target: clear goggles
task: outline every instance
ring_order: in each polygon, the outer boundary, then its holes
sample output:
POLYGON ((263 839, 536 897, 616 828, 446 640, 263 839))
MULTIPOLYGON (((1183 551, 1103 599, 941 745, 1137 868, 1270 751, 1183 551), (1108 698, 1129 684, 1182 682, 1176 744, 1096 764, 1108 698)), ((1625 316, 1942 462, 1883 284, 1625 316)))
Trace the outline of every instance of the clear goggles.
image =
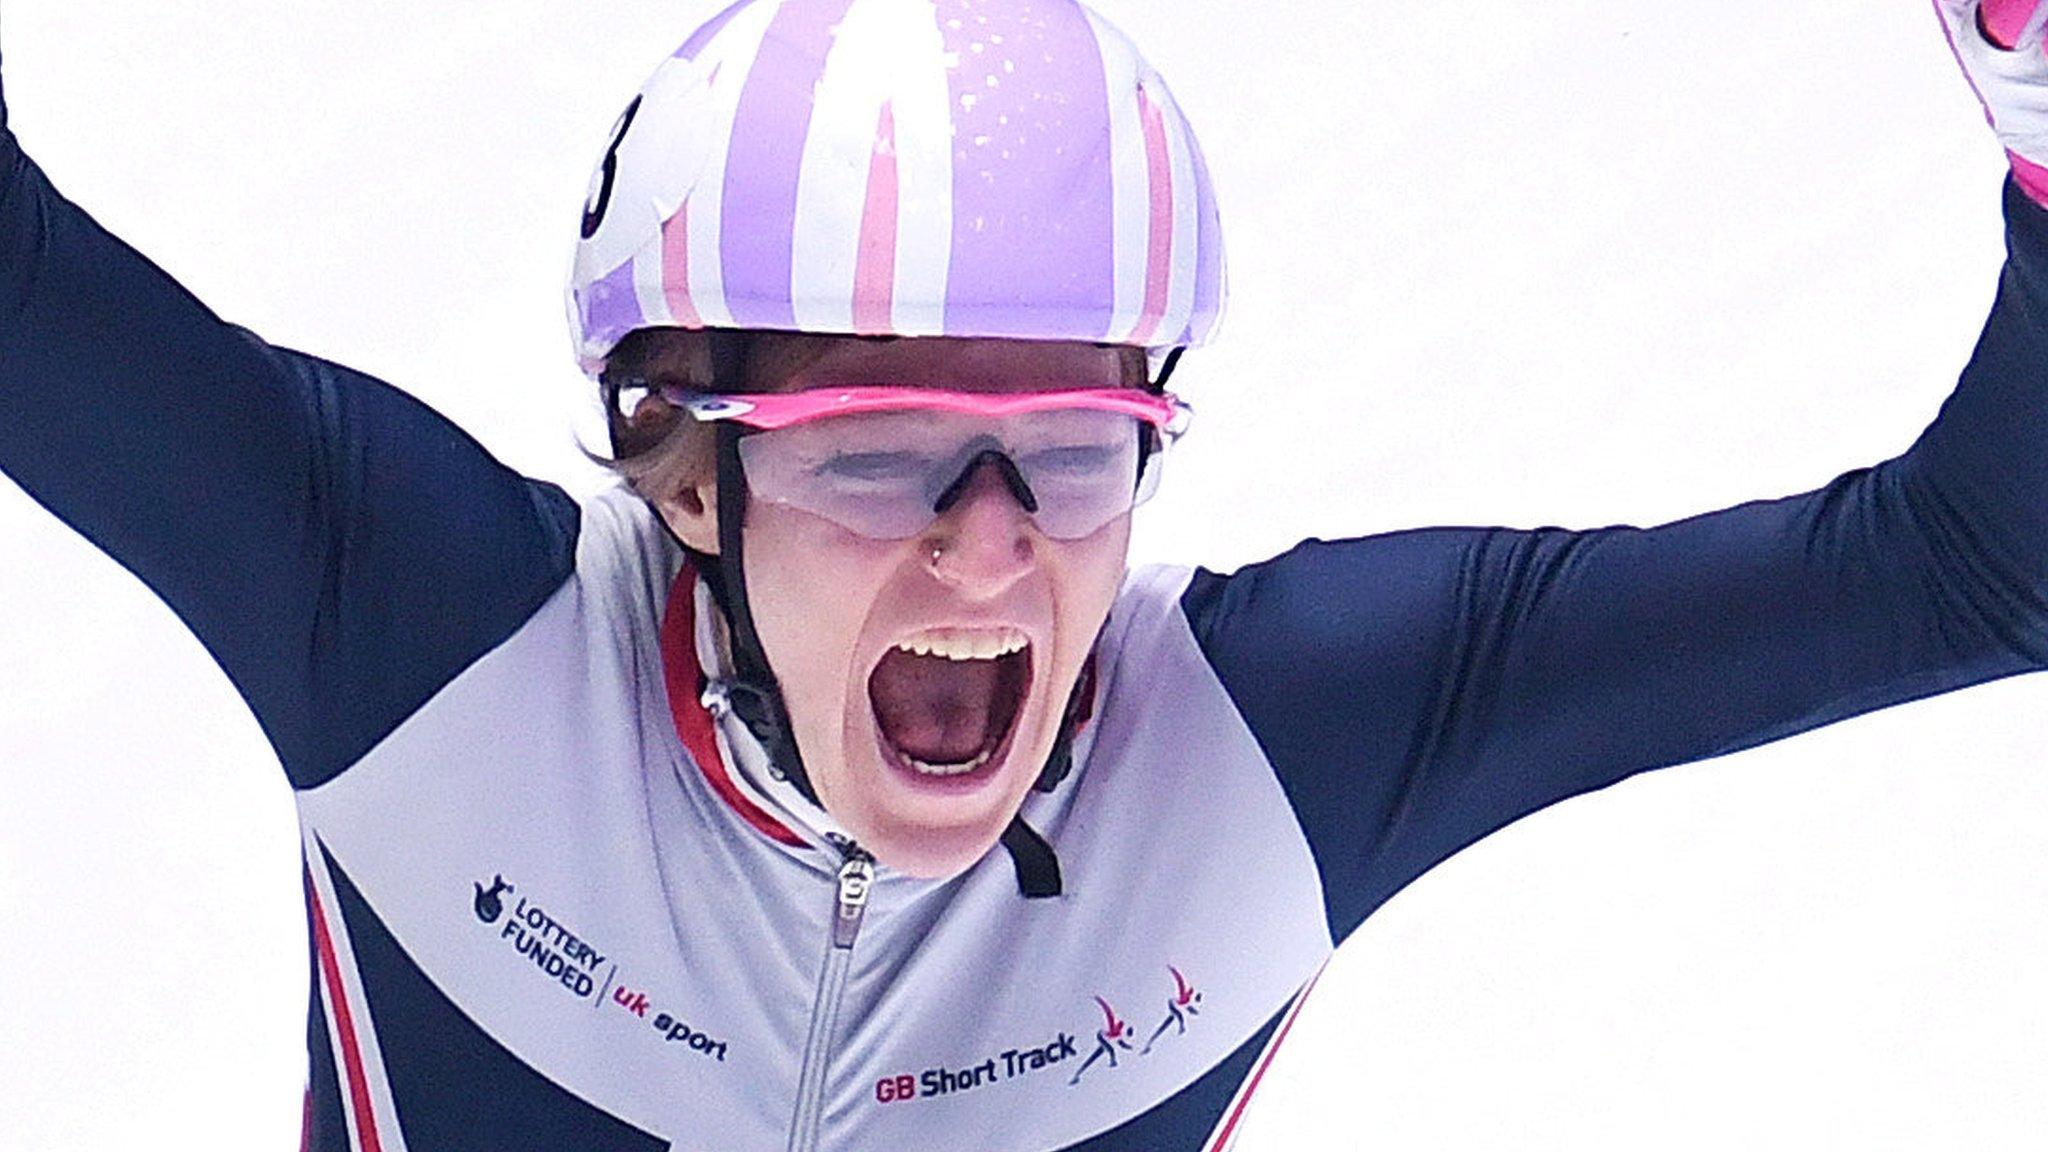
POLYGON ((1086 537, 1149 498, 1156 488, 1164 449, 1185 430, 1191 409, 1175 397, 1128 389, 977 393, 889 385, 816 389, 788 394, 714 395, 662 389, 663 398, 703 422, 730 422, 745 428, 736 445, 748 487, 756 498, 815 514, 867 539, 903 540, 923 532, 963 497, 985 465, 992 468, 1043 535, 1063 541, 1086 537))

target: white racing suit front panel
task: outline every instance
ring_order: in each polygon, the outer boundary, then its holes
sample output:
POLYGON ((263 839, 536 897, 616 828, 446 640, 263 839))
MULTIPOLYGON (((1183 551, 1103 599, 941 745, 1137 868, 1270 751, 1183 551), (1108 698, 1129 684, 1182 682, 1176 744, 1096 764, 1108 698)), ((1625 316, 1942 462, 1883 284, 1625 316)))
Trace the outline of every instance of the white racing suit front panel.
MULTIPOLYGON (((678 740, 663 682, 657 620, 680 561, 644 504, 617 493, 586 504, 575 578, 507 641, 475 663, 346 773, 301 796, 304 825, 414 965, 491 1038, 552 1081, 613 1116, 681 1147, 769 1148, 783 1145, 835 895, 833 854, 778 843, 735 815, 678 740)), ((1098 702, 1069 781, 1051 795, 1033 793, 1025 814, 1058 850, 1066 890, 1057 898, 1026 901, 1000 848, 953 881, 916 880, 879 868, 833 1037, 821 1147, 1035 1149, 1066 1146, 1109 1128, 1179 1091, 1250 1039, 1292 997, 1332 948, 1315 864, 1285 794, 1191 637, 1176 601, 1190 573, 1152 568, 1129 579, 1098 652, 1098 702)))

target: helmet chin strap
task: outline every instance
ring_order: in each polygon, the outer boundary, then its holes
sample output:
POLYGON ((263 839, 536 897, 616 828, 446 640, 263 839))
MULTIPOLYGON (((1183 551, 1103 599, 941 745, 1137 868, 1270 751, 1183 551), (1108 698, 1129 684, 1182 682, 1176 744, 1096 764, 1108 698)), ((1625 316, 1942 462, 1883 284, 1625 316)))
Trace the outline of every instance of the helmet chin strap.
POLYGON ((720 555, 715 559, 720 578, 713 584, 714 597, 725 616, 731 633, 734 679, 727 689, 733 710, 764 747, 773 774, 791 781, 806 798, 818 803, 794 741, 793 729, 777 680, 770 669, 753 620, 743 577, 743 518, 748 496, 738 451, 739 428, 727 422, 717 428, 717 512, 720 555))
MULTIPOLYGON (((779 683, 770 668, 752 616, 744 578, 742 531, 748 493, 737 444, 744 431, 731 422, 721 422, 716 430, 718 556, 699 563, 730 629, 734 667, 728 697, 734 712, 766 750, 771 772, 793 784, 805 797, 822 808, 803 763, 779 683)), ((1058 896, 1063 889, 1057 856, 1049 844, 1016 814, 1000 839, 1012 858, 1021 894, 1030 899, 1058 896)), ((1055 742, 1033 789, 1049 793, 1071 772, 1073 739, 1088 709, 1092 675, 1085 671, 1070 695, 1055 742)))

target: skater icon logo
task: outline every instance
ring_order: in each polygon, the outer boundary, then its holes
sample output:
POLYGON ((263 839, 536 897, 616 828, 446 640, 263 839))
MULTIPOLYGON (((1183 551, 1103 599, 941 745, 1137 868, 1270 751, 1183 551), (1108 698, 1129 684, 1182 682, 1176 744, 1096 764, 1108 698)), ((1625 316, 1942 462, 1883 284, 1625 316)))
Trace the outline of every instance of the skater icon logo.
MULTIPOLYGON (((1169 965, 1166 972, 1172 977, 1173 991, 1166 1001, 1163 1016, 1137 1054, 1142 1057, 1151 1055, 1161 1040, 1186 1035, 1190 1018, 1199 1015, 1203 995, 1177 967, 1169 965)), ((1078 1085, 1085 1074, 1101 1062, 1107 1070, 1119 1067, 1119 1054, 1132 1051, 1135 1027, 1119 1016, 1107 1000, 1097 995, 1094 999, 1101 1012, 1105 1024, 1096 1033, 1095 1047, 1074 1073, 1068 1083, 1070 1087, 1078 1085)))
POLYGON ((1164 1017, 1152 1033, 1140 1055, 1148 1055, 1171 1026, 1175 1036, 1185 1035, 1187 1030, 1187 1017, 1198 1015, 1202 997, 1202 993, 1191 985, 1177 968, 1169 965, 1168 969, 1175 983, 1175 993, 1166 1003, 1164 1017))
POLYGON ((1118 1051, 1131 1051, 1133 1027, 1120 1017, 1108 1001, 1098 995, 1092 998, 1100 1008, 1105 1025, 1096 1032, 1096 1045, 1092 1052, 1074 1073, 1068 1083, 1070 1087, 1077 1085, 1083 1076, 1100 1061, 1106 1059, 1108 1068, 1113 1069, 1118 1066, 1118 1051))
POLYGON ((479 920, 486 924, 493 924, 502 916, 504 909, 500 894, 512 891, 512 886, 505 881, 501 875, 494 875, 492 885, 487 891, 481 883, 474 883, 475 893, 473 905, 475 913, 479 920))

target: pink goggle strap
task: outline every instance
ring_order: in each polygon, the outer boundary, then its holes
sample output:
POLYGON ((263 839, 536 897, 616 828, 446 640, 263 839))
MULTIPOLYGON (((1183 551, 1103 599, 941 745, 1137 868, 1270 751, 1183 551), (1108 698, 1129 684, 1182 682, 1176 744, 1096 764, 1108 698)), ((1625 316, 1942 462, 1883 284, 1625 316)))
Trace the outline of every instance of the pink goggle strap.
POLYGON ((967 392, 888 386, 854 386, 775 394, 708 394, 663 390, 664 398, 705 422, 731 420, 756 429, 771 430, 835 416, 894 411, 921 411, 998 418, 1048 411, 1080 409, 1107 411, 1130 416, 1176 435, 1191 414, 1186 404, 1170 394, 1156 395, 1129 389, 1092 389, 1037 392, 967 392))

